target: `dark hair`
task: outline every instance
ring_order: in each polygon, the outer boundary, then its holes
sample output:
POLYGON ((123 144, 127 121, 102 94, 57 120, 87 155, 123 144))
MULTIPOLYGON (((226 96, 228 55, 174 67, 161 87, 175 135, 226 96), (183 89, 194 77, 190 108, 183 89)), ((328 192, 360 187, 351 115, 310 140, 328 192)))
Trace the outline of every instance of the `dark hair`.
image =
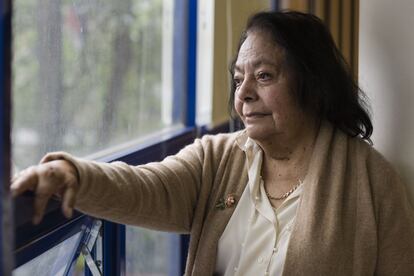
POLYGON ((365 94, 358 86, 344 58, 338 49, 329 31, 322 21, 314 15, 290 11, 283 12, 261 12, 256 14, 249 19, 245 30, 241 36, 236 56, 231 64, 230 71, 232 77, 230 103, 230 109, 234 111, 233 103, 236 85, 233 80, 235 63, 241 46, 251 32, 262 32, 270 36, 278 46, 284 50, 285 56, 284 63, 292 79, 293 96, 298 102, 301 108, 320 119, 326 119, 335 126, 351 136, 359 136, 368 141, 374 129, 368 112, 368 107, 365 94))

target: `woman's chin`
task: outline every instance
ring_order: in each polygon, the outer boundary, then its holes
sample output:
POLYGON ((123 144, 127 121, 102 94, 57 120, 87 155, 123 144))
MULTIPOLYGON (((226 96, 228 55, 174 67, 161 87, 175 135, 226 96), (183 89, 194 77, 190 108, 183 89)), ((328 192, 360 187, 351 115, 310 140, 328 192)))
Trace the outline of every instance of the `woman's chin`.
POLYGON ((249 125, 247 125, 246 127, 245 125, 246 132, 249 137, 255 140, 266 140, 275 135, 275 132, 276 131, 267 129, 267 128, 249 125))

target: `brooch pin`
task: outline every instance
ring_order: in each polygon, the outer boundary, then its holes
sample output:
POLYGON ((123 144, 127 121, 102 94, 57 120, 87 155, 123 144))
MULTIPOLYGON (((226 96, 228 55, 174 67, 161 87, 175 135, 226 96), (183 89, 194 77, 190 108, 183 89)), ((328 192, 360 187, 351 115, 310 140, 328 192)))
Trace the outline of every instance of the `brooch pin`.
POLYGON ((215 208, 222 210, 226 209, 224 208, 229 208, 236 204, 236 200, 235 195, 231 194, 228 194, 224 200, 224 198, 220 198, 216 205, 215 204, 215 208))

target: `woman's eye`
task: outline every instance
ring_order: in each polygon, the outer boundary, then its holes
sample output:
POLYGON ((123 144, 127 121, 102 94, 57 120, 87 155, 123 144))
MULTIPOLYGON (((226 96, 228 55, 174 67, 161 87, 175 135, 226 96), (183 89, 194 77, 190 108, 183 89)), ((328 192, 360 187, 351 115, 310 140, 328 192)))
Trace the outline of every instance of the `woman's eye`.
POLYGON ((263 80, 269 80, 271 78, 271 74, 264 72, 259 72, 258 75, 258 79, 263 80))
POLYGON ((233 81, 236 87, 239 87, 241 85, 242 81, 240 78, 234 78, 233 81))

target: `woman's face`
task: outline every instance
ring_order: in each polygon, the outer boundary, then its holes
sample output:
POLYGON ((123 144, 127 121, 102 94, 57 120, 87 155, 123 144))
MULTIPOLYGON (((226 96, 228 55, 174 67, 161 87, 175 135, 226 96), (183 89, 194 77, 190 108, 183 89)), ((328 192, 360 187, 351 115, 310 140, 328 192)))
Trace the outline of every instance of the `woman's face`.
POLYGON ((247 38, 241 46, 235 65, 234 78, 236 86, 234 98, 235 109, 242 120, 250 137, 258 141, 264 141, 274 139, 281 135, 288 137, 297 134, 300 129, 306 121, 306 117, 292 96, 292 92, 290 88, 289 77, 283 68, 284 56, 283 50, 272 42, 271 38, 264 34, 259 32, 248 33, 247 38))

